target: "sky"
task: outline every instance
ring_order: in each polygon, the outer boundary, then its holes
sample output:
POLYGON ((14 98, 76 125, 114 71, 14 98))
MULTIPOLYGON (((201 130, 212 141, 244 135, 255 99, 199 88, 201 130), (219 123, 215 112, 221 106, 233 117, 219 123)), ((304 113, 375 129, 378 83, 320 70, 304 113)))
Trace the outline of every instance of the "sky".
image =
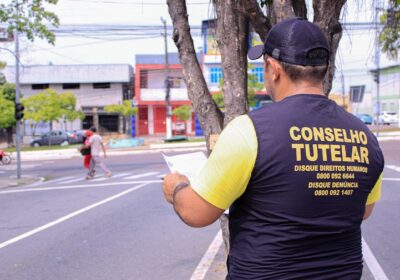
MULTIPOLYGON (((21 61, 23 65, 46 64, 95 64, 126 63, 134 66, 136 54, 163 54, 165 50, 161 27, 162 25, 161 18, 165 19, 168 27, 172 25, 166 2, 162 0, 59 0, 57 6, 49 6, 60 18, 61 26, 70 31, 62 34, 58 32, 55 47, 42 40, 37 39, 32 43, 21 37, 21 61), (151 31, 140 29, 127 35, 110 31, 112 27, 128 26, 150 26, 151 31), (72 30, 71 25, 77 25, 81 28, 90 25, 107 25, 103 30, 83 33, 76 29, 72 30)), ((374 39, 375 31, 371 29, 356 30, 346 29, 343 34, 337 55, 336 68, 346 76, 345 80, 347 85, 362 82, 369 70, 375 68, 374 61, 374 39)), ((347 7, 343 10, 342 22, 373 22, 373 9, 372 0, 361 1, 348 0, 347 7)), ((187 0, 189 19, 190 26, 199 27, 202 20, 213 17, 213 10, 209 0, 187 0)), ((0 49, 0 60, 4 60, 10 65, 15 65, 15 58, 7 51, 0 49)), ((200 51, 202 44, 199 29, 193 28, 195 48, 200 51)), ((399 64, 399 60, 395 61, 388 60, 385 55, 381 55, 381 68, 390 65, 399 64)), ((171 31, 168 31, 168 52, 178 52, 171 38, 171 31)), ((0 47, 14 51, 13 43, 3 44, 0 47)), ((341 85, 337 73, 335 86, 338 91, 341 85)), ((384 5, 384 1, 378 0, 384 5)))

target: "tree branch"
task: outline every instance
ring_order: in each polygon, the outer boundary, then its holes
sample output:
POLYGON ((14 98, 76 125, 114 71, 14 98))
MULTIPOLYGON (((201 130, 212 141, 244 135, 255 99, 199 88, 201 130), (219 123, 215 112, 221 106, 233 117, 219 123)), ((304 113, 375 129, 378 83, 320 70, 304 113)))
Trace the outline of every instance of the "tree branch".
POLYGON ((330 64, 324 82, 324 93, 328 95, 332 87, 332 81, 334 76, 335 70, 335 60, 336 54, 338 47, 342 34, 342 26, 339 20, 340 14, 343 7, 347 0, 313 0, 314 16, 314 22, 319 26, 326 37, 330 48, 330 64))
POLYGON ((179 51, 179 56, 181 64, 183 68, 183 72, 188 91, 188 95, 193 104, 194 110, 198 118, 206 138, 208 150, 209 148, 209 136, 212 134, 220 134, 222 127, 223 117, 221 112, 213 100, 209 91, 205 80, 196 56, 192 37, 191 37, 185 0, 169 0, 167 1, 169 13, 173 22, 174 31, 173 32, 173 39, 179 51))
POLYGON ((307 18, 307 7, 305 1, 306 0, 291 0, 291 2, 294 12, 297 17, 306 18, 307 18))
POLYGON ((274 19, 274 24, 279 22, 287 18, 290 18, 295 17, 295 13, 292 5, 292 1, 290 0, 274 0, 272 4, 272 11, 274 19))
POLYGON ((245 14, 248 16, 254 29, 259 35, 262 41, 264 42, 266 38, 266 36, 271 27, 271 23, 269 19, 265 16, 264 15, 260 6, 257 1, 258 0, 243 0, 243 5, 245 14))
POLYGON ((222 89, 224 98, 225 110, 224 127, 234 118, 239 115, 245 114, 248 110, 247 97, 247 64, 248 36, 249 32, 248 27, 248 19, 243 12, 243 2, 235 0, 215 0, 214 3, 217 15, 217 41, 219 49, 221 53, 222 64, 222 68, 224 79, 224 83, 222 89))

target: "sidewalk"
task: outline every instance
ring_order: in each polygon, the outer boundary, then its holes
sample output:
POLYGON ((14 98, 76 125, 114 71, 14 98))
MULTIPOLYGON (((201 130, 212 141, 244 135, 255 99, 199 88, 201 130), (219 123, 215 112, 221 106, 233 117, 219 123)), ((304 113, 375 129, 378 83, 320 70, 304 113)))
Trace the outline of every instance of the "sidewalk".
MULTIPOLYGON (((107 155, 113 155, 134 154, 148 152, 148 150, 158 151, 167 149, 184 148, 205 148, 205 142, 185 142, 167 143, 163 143, 163 139, 160 137, 148 137, 144 139, 144 145, 140 146, 133 147, 119 148, 111 148, 107 147, 107 155)), ((54 159, 65 159, 82 156, 76 148, 65 148, 67 149, 53 150, 27 151, 21 152, 21 160, 25 162, 28 161, 49 160, 54 159)), ((16 156, 14 151, 13 156, 14 160, 16 156)))

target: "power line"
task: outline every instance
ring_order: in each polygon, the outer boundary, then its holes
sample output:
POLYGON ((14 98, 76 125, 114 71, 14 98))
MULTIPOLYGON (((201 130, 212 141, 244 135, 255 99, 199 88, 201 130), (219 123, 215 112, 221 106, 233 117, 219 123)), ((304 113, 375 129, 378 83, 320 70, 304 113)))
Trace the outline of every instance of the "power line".
MULTIPOLYGON (((131 2, 117 1, 97 0, 65 0, 63 1, 76 2, 96 3, 109 4, 116 4, 131 5, 150 6, 166 6, 166 3, 164 2, 135 2, 129 1, 131 2)), ((206 2, 191 2, 193 3, 187 2, 186 5, 208 5, 211 3, 208 1, 206 2)))

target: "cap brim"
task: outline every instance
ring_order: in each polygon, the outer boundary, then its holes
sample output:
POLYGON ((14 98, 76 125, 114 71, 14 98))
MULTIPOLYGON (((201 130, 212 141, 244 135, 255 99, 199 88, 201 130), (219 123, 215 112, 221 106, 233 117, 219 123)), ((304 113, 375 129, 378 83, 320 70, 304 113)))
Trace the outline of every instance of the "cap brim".
POLYGON ((263 55, 264 45, 259 45, 252 47, 248 52, 248 58, 251 60, 256 60, 260 58, 263 55))

